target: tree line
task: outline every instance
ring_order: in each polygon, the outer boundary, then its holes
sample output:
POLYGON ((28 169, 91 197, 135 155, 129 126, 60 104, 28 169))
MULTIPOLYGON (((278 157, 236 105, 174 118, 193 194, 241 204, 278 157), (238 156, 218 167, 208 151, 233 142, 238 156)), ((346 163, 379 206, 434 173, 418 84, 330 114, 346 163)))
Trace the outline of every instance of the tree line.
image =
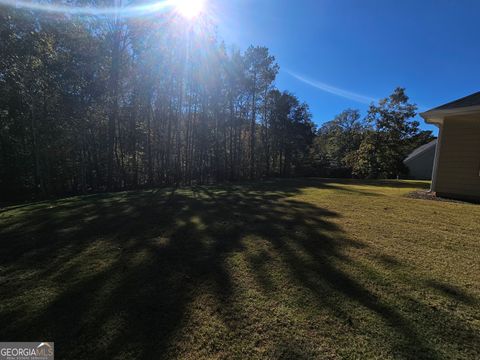
POLYGON ((408 171, 402 161, 416 148, 431 141, 435 138, 431 131, 421 130, 419 122, 415 119, 417 106, 410 102, 404 88, 398 87, 387 97, 378 101, 378 104, 372 103, 367 111, 367 115, 363 118, 358 110, 352 109, 347 109, 330 121, 323 124, 318 130, 310 151, 310 172, 318 176, 337 177, 378 178, 408 178, 408 171))
POLYGON ((252 46, 244 51, 228 47, 218 39, 214 26, 206 21, 189 22, 170 13, 139 19, 47 15, 3 7, 0 13, 0 193, 3 199, 35 198, 156 186, 201 184, 278 176, 332 176, 393 177, 403 173, 401 158, 414 147, 429 140, 432 134, 420 131, 414 117, 416 109, 409 101, 403 89, 399 88, 388 98, 372 105, 365 120, 357 110, 347 110, 317 130, 308 106, 291 93, 274 87, 279 66, 266 47, 252 46))

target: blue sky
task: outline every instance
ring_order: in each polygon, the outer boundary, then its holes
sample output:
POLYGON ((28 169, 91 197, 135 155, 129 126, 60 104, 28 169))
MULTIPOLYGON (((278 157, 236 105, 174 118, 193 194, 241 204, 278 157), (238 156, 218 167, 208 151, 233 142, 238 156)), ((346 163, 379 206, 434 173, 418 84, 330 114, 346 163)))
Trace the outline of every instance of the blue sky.
MULTIPOLYGON (((327 121, 346 108, 358 108, 365 114, 369 101, 387 96, 397 86, 404 86, 412 101, 419 105, 422 111, 480 90, 480 1, 476 0, 361 0, 208 0, 219 26, 219 35, 228 43, 244 49, 250 44, 267 46, 275 57, 281 68, 277 81, 277 87, 291 91, 309 104, 317 124, 327 121)), ((421 125, 427 129, 436 129, 427 125, 421 125)))

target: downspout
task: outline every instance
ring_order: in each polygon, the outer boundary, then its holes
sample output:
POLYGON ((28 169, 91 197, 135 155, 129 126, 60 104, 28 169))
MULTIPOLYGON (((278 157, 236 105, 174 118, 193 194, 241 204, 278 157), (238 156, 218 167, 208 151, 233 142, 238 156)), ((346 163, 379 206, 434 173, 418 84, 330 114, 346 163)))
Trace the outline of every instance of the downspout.
POLYGON ((443 122, 440 122, 435 125, 438 125, 439 130, 435 152, 434 164, 432 174, 432 180, 431 185, 430 192, 435 193, 436 193, 437 189, 438 165, 439 167, 440 152, 442 141, 443 126, 443 122))
POLYGON ((426 123, 432 124, 438 127, 439 131, 437 139, 437 143, 435 151, 435 155, 432 174, 432 179, 431 183, 430 192, 435 194, 437 191, 438 169, 440 160, 440 155, 442 140, 444 120, 444 116, 434 116, 437 114, 432 114, 428 112, 424 112, 419 115, 424 119, 426 123))

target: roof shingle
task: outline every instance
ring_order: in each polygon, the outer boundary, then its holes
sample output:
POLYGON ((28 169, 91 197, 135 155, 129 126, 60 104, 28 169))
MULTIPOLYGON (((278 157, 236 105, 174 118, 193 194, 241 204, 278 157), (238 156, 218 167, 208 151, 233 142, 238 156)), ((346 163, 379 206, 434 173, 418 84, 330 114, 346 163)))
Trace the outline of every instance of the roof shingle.
POLYGON ((434 139, 434 140, 428 143, 421 146, 416 149, 405 158, 404 162, 408 161, 414 158, 415 158, 436 145, 437 143, 437 139, 434 139))
POLYGON ((459 99, 429 110, 429 111, 446 110, 454 109, 473 106, 480 106, 480 92, 475 93, 459 99))

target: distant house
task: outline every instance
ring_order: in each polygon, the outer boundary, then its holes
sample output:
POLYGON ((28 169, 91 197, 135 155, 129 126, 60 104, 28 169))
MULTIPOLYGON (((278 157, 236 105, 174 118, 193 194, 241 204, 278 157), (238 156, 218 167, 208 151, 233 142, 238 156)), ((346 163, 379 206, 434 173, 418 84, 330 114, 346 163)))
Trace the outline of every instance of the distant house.
POLYGON ((480 200, 480 92, 468 96, 427 111, 421 114, 427 123, 434 124, 439 127, 439 133, 432 177, 432 185, 431 190, 440 196, 471 200, 480 200))
POLYGON ((419 147, 412 152, 403 162, 409 170, 409 176, 414 179, 425 180, 430 180, 432 177, 433 165, 434 163, 437 140, 436 139, 432 141, 419 147))

